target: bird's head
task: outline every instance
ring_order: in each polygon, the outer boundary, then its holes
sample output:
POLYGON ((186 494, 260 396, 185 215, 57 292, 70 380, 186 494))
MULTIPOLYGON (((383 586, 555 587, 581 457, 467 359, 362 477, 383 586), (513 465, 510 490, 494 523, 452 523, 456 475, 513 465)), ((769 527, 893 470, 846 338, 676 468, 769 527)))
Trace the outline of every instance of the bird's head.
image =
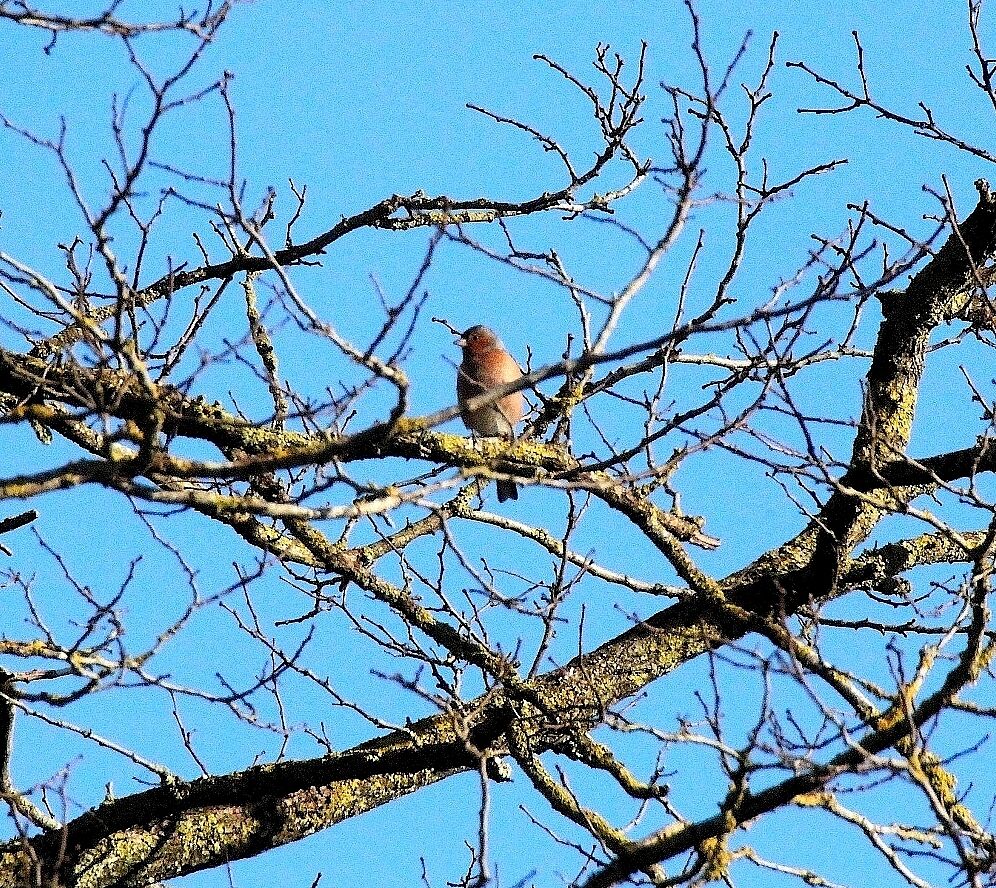
POLYGON ((486 326, 476 324, 468 329, 456 339, 456 344, 466 352, 479 353, 498 347, 502 347, 500 341, 494 332, 486 326))

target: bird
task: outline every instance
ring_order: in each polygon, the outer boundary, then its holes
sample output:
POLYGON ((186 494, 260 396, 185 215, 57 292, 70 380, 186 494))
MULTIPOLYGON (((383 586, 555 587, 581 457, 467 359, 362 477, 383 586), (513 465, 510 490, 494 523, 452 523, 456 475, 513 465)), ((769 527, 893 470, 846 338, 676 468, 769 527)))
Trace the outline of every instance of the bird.
MULTIPOLYGON (((524 400, 521 391, 513 392, 485 406, 472 410, 467 409, 468 401, 498 387, 514 381, 523 375, 515 359, 508 353, 494 331, 483 325, 474 325, 458 337, 455 343, 463 349, 463 360, 457 372, 456 389, 463 422, 472 433, 514 439, 516 425, 524 416, 524 400)), ((518 490, 514 481, 498 480, 497 493, 499 502, 518 498, 518 490)))

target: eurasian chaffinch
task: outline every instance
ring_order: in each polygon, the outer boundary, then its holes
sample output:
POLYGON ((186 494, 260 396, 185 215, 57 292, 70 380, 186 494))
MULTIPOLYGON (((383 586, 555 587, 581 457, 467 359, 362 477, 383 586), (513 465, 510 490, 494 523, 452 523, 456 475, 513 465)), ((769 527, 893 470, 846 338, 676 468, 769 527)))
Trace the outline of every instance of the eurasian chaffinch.
MULTIPOLYGON (((466 405, 470 399, 522 377, 520 368, 493 331, 484 326, 477 325, 468 329, 455 341, 463 350, 463 359, 457 373, 457 396, 464 424, 474 433, 486 436, 498 436, 510 439, 515 438, 515 426, 524 416, 524 398, 520 391, 513 392, 487 405, 474 410, 467 410, 466 405)), ((498 480, 497 485, 498 502, 519 498, 516 485, 508 480, 498 480)))

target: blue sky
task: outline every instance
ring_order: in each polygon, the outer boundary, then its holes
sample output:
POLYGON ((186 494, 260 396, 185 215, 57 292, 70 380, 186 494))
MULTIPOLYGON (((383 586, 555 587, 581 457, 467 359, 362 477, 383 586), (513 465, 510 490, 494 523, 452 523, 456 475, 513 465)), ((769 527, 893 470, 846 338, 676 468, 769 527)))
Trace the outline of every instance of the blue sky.
MULTIPOLYGON (((597 128, 580 97, 532 55, 543 52, 574 72, 588 73, 595 44, 605 43, 634 63, 642 40, 648 41, 647 124, 637 142, 648 155, 664 160, 661 80, 695 85, 688 14, 678 1, 622 0, 601 3, 395 2, 254 2, 240 3, 189 81, 193 90, 229 70, 238 123, 239 167, 250 209, 275 187, 281 220, 295 209, 287 181, 308 187, 309 201, 298 231, 303 240, 394 192, 517 199, 563 183, 556 161, 520 132, 501 127, 465 107, 468 102, 528 121, 582 153, 598 147, 597 128)), ((756 80, 773 30, 781 34, 771 102, 756 139, 775 177, 842 156, 849 165, 804 184, 773 211, 755 237, 737 292, 756 302, 797 268, 812 246, 811 233, 835 234, 846 227, 847 204, 870 200, 877 213, 923 235, 937 204, 922 190, 947 176, 959 207, 967 213, 985 166, 862 114, 799 117, 794 110, 833 100, 804 74, 782 64, 797 59, 854 85, 852 29, 860 30, 869 76, 881 101, 914 114, 921 99, 960 135, 985 140, 992 120, 969 94, 963 66, 969 61, 963 3, 800 2, 699 5, 705 51, 718 72, 750 29, 754 35, 736 82, 756 80)), ((111 96, 128 97, 127 130, 133 139, 149 103, 118 42, 98 36, 64 36, 46 56, 46 35, 0 24, 0 111, 18 125, 53 138, 64 115, 69 153, 90 199, 99 204, 108 186, 99 159, 111 150, 111 96)), ((319 870, 335 885, 417 881, 419 852, 425 854, 434 885, 459 874, 477 805, 473 778, 447 781, 294 846, 233 866, 235 885, 309 885, 319 870)), ((443 316, 459 329, 480 322, 495 326, 520 360, 531 347, 538 365, 558 358, 573 322, 562 293, 453 245, 444 245, 425 283, 430 295, 406 367, 413 380, 412 410, 424 414, 452 404, 454 348, 448 333, 428 318, 443 316)), ((105 591, 118 588, 136 554, 144 558, 125 600, 136 646, 185 605, 184 573, 135 521, 127 501, 81 488, 41 499, 37 531, 55 549, 66 552, 74 575, 105 591)), ((428 233, 359 232, 331 249, 321 268, 297 272, 294 280, 320 315, 361 341, 379 327, 373 279, 395 300, 406 291, 422 260, 428 233)), ((82 230, 51 156, 0 129, 0 247, 54 276, 60 272, 57 245, 82 230)), ((744 503, 730 493, 727 463, 705 460, 697 474, 681 478, 688 513, 705 515, 723 547, 702 557, 703 567, 720 577, 791 534, 804 521, 754 466, 736 470, 757 487, 759 500, 744 503)), ((526 246, 558 249, 578 278, 608 293, 623 285, 639 260, 631 246, 591 224, 545 219, 516 226, 526 246)), ((74 709, 73 716, 192 777, 196 772, 166 730, 171 717, 161 698, 117 690, 74 709)), ((388 684, 372 682, 368 670, 399 668, 350 635, 342 620, 331 614, 319 624, 310 664, 332 675, 342 691, 372 697, 383 717, 398 720, 425 710, 388 684)), ((126 762, 86 752, 49 728, 30 725, 40 753, 14 760, 19 779, 30 783, 71 762, 71 792, 84 808, 100 799, 109 779, 121 796, 134 788, 126 762)), ((224 107, 212 99, 172 116, 153 147, 157 156, 206 176, 225 175, 228 143, 224 107)), ((514 810, 526 791, 513 785, 495 790, 496 821, 495 848, 502 885, 516 884, 534 865, 539 885, 559 884, 544 862, 556 850, 514 810)), ((162 533, 190 554, 205 596, 235 581, 232 563, 253 561, 229 531, 188 515, 164 521, 162 533)), ((247 656, 244 671, 230 662, 234 633, 230 616, 214 608, 195 620, 188 643, 169 647, 159 667, 207 683, 221 662, 246 678, 260 665, 258 650, 247 656)), ((626 343, 669 317, 692 243, 691 237, 641 296, 617 334, 626 343)), ((36 576, 36 597, 55 621, 72 622, 60 568, 27 531, 12 539, 19 572, 36 576)), ((256 753, 274 754, 273 739, 221 720, 201 735, 204 758, 217 770, 245 767, 256 753)), ((303 390, 319 391, 335 379, 335 358, 306 349, 289 326, 276 334, 284 375, 303 390)), ((291 684, 292 720, 326 721, 341 748, 371 735, 369 726, 341 711, 315 715, 327 702, 310 688, 291 684)), ((159 231, 146 274, 150 280, 174 260, 196 261, 193 214, 173 204, 170 225, 159 231)), ((630 611, 647 616, 661 604, 632 597, 592 602, 586 637, 591 647, 625 627, 630 611)), ((205 396, 225 402, 232 392, 249 413, 265 414, 265 391, 222 366, 201 378, 205 396)), ((699 207, 689 227, 711 232, 702 272, 707 279, 726 257, 728 206, 699 207)), ((815 407, 841 399, 840 414, 857 415, 859 366, 843 367, 810 392, 815 407)), ((921 410, 912 451, 925 453, 969 443, 972 434, 921 410)), ((587 541, 607 564, 634 570, 654 562, 637 540, 596 533, 587 541)), ((272 622, 303 609, 273 569, 258 586, 261 613, 272 622)), ((39 453, 29 430, 2 428, 8 474, 39 466, 39 453)), ((151 69, 168 73, 190 40, 142 38, 135 44, 151 69)), ((653 233, 659 204, 641 193, 619 206, 619 219, 653 233)), ((808 864, 827 863, 841 880, 879 861, 828 862, 830 842, 807 845, 808 864)), ((564 507, 530 492, 513 510, 558 522, 564 507)), ((670 682, 674 696, 688 695, 704 680, 705 664, 693 664, 670 682)), ((799 827, 791 813, 782 813, 757 840, 776 844, 799 827)), ((952 365, 927 381, 924 398, 940 398, 958 372, 952 365)), ((709 188, 730 186, 719 153, 710 167, 709 188)), ((71 457, 73 449, 58 443, 40 455, 53 464, 71 457)), ((169 176, 153 174, 145 202, 151 207, 169 176)), ((121 17, 151 15, 152 3, 125 3, 121 17)), ((225 885, 224 872, 190 877, 190 885, 225 885)), ((878 322, 871 305, 861 338, 867 346, 878 322)), ((745 870, 741 886, 769 884, 763 874, 745 870)), ((230 334, 223 317, 208 334, 216 344, 230 334)), ((517 544, 505 556, 533 560, 535 551, 517 544)), ((292 754, 316 754, 314 746, 298 738, 292 754)), ((830 443, 846 455, 849 435, 840 432, 830 443)), ((121 230, 120 253, 127 253, 130 235, 121 230)), ((11 628, 25 615, 9 613, 11 628)))

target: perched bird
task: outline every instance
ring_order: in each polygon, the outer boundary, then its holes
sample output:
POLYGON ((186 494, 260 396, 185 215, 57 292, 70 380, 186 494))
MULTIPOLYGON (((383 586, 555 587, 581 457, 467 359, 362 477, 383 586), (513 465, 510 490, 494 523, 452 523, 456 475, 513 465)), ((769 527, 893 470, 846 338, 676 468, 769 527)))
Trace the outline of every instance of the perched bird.
MULTIPOLYGON (((520 368, 493 331, 478 324, 468 329, 455 341, 463 350, 463 359, 457 373, 457 396, 464 424, 474 433, 486 436, 497 436, 511 439, 515 437, 515 425, 522 419, 524 412, 524 400, 521 392, 516 391, 476 410, 467 410, 468 400, 522 377, 520 368)), ((497 488, 499 502, 518 498, 518 489, 512 481, 498 480, 497 488)))

